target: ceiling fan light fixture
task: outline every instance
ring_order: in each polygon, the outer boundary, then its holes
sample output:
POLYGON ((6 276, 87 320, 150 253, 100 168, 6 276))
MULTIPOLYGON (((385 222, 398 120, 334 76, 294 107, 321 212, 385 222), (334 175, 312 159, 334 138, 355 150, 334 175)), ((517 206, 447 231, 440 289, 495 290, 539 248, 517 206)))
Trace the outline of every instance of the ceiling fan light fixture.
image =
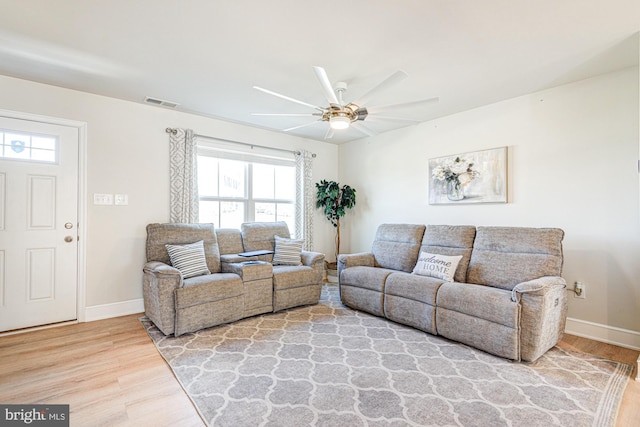
POLYGON ((347 117, 343 116, 333 116, 329 118, 330 126, 330 127, 335 130, 340 130, 347 129, 352 121, 347 117))

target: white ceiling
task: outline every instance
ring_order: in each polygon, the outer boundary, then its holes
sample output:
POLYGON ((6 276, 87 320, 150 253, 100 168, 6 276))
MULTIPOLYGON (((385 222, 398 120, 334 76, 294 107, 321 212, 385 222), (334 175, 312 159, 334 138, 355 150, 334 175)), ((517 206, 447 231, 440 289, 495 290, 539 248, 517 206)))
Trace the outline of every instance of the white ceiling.
MULTIPOLYGON (((179 110, 278 131, 314 120, 302 117, 289 118, 252 116, 253 112, 290 113, 313 113, 312 109, 254 90, 254 84, 318 106, 327 105, 311 66, 324 66, 332 83, 343 80, 350 85, 344 99, 353 100, 398 70, 404 70, 410 77, 371 101, 371 105, 395 104, 439 96, 439 103, 396 113, 423 121, 638 64, 640 20, 640 0, 329 0, 321 1, 285 0, 64 0, 0 0, 0 74, 16 77, 142 103, 147 96, 180 103, 179 110)), ((328 124, 322 122, 290 132, 301 137, 323 140, 328 124)), ((329 142, 340 143, 366 136, 351 128, 337 133, 329 142)), ((365 122, 373 131, 382 132, 404 125, 397 122, 365 122)))

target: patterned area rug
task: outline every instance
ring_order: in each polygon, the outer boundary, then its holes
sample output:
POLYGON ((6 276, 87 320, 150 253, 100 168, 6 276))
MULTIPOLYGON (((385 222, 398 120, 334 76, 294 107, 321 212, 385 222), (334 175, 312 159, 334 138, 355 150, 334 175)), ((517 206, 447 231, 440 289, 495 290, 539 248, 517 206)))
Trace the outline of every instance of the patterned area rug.
POLYGON ((256 317, 178 337, 165 337, 147 318, 141 318, 143 325, 206 423, 212 426, 401 426, 609 426, 614 424, 623 392, 632 370, 631 366, 580 353, 554 348, 533 364, 511 362, 454 342, 344 307, 339 300, 337 285, 324 285, 320 304, 256 317))

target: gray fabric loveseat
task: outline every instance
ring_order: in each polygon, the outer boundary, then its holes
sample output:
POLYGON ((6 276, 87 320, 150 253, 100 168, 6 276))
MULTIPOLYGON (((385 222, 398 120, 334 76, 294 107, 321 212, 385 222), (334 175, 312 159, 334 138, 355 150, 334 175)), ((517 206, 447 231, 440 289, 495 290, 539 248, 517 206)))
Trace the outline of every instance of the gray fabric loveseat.
POLYGON ((563 262, 562 243, 564 231, 551 228, 490 227, 396 224, 382 224, 377 231, 370 253, 341 254, 338 259, 340 296, 345 305, 460 342, 508 359, 534 361, 559 341, 564 331, 567 307, 566 284, 561 275, 563 262), (449 262, 458 263, 454 271, 446 271, 449 262), (434 277, 445 274, 448 278, 434 277))
POLYGON ((250 316, 319 302, 324 264, 324 254, 302 251, 296 261, 291 261, 283 265, 273 265, 274 253, 259 256, 243 257, 237 253, 259 250, 276 251, 276 236, 285 240, 291 238, 285 222, 272 223, 244 223, 241 229, 214 229, 213 224, 149 224, 147 228, 146 263, 143 269, 143 293, 146 316, 166 335, 173 334, 177 336, 204 328, 235 321, 250 316), (181 249, 190 264, 203 253, 204 260, 192 277, 184 277, 183 271, 173 265, 169 249, 181 249))

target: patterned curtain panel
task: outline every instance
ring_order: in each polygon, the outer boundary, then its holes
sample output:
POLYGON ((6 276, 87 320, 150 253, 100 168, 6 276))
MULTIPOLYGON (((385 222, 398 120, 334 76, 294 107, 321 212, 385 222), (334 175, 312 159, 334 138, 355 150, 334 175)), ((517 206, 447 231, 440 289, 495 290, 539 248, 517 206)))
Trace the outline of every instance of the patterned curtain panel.
POLYGON ((304 239, 303 250, 313 250, 313 219, 315 206, 314 189, 312 179, 312 172, 313 154, 302 149, 300 152, 295 154, 296 166, 296 195, 295 218, 297 238, 304 239))
POLYGON ((197 174, 197 146, 193 131, 190 129, 176 129, 175 134, 170 132, 170 222, 175 223, 197 223, 199 216, 199 204, 197 174))

